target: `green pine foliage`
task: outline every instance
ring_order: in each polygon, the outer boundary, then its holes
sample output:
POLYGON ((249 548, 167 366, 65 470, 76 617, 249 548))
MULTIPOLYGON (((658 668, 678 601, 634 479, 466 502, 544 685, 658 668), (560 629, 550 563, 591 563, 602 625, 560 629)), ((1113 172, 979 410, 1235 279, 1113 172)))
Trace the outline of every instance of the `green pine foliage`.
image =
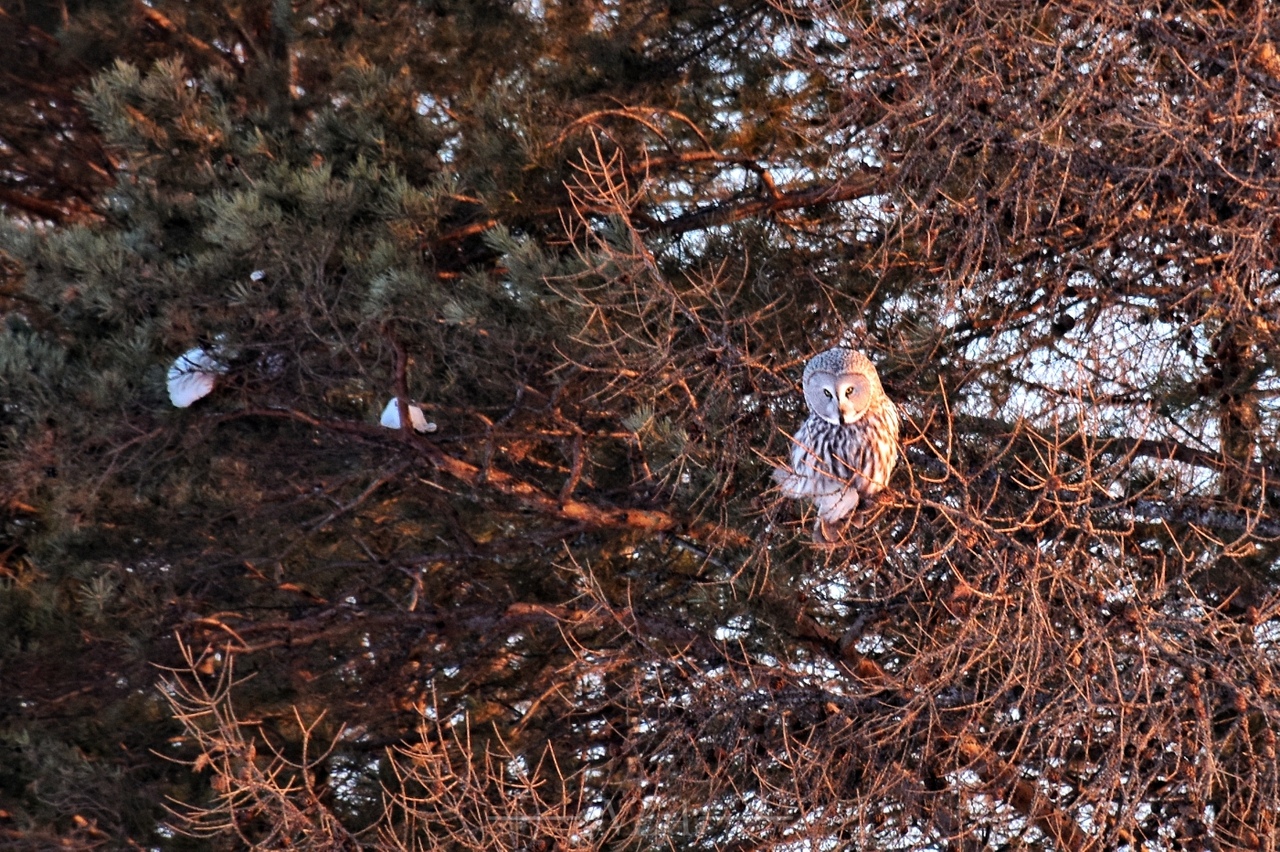
MULTIPOLYGON (((602 144, 615 151, 657 120, 671 144, 683 145, 707 132, 657 111, 646 117, 615 108, 623 100, 675 107, 681 89, 719 111, 731 94, 687 87, 699 64, 725 61, 697 46, 743 35, 739 13, 698 6, 659 22, 649 10, 618 10, 608 26, 570 6, 533 17, 503 4, 463 4, 426 11, 404 7, 295 14, 289 112, 273 112, 269 58, 261 50, 240 68, 198 51, 159 56, 113 24, 91 37, 99 8, 72 22, 68 47, 137 57, 111 61, 80 94, 115 163, 114 185, 100 196, 98 220, 57 228, 18 218, 3 223, 2 250, 22 269, 24 309, 7 313, 1 341, 6 580, 2 590, 6 680, 17 685, 4 733, 23 756, 7 763, 3 808, 24 826, 158 842, 164 798, 201 802, 188 768, 162 758, 189 757, 156 684, 157 665, 177 662, 174 635, 255 612, 267 631, 304 629, 299 652, 266 651, 246 668, 256 676, 236 694, 291 742, 286 707, 328 717, 326 735, 340 731, 358 705, 368 743, 391 744, 413 734, 416 682, 396 682, 424 655, 445 693, 462 687, 467 642, 438 654, 422 634, 428 614, 574 594, 555 563, 565 535, 617 550, 585 526, 546 532, 518 501, 417 484, 425 474, 375 422, 396 389, 397 350, 405 352, 406 392, 425 406, 444 451, 483 466, 510 457, 530 482, 556 493, 576 463, 582 490, 619 505, 643 505, 666 493, 706 491, 708 475, 687 476, 698 442, 668 413, 630 431, 611 412, 658 402, 641 384, 620 389, 612 367, 633 354, 650 380, 665 349, 601 353, 595 311, 572 293, 609 290, 618 275, 655 276, 657 269, 621 269, 638 245, 626 225, 600 222, 601 247, 566 240, 567 185, 593 127, 571 119, 598 111, 610 125, 602 144), (214 393, 185 411, 169 406, 164 383, 171 360, 200 345, 230 367, 214 393), (22 708, 63 701, 71 717, 131 718, 114 733, 29 719, 22 708), (74 777, 86 804, 68 804, 56 778, 74 777), (352 616, 383 623, 375 642, 352 616), (397 614, 410 597, 420 602, 404 625, 397 614), (298 418, 344 424, 336 434, 298 418), (58 659, 66 679, 40 676, 58 659), (441 541, 445 556, 421 561, 441 541), (653 462, 636 456, 651 441, 653 462)), ((201 9, 163 9, 176 28, 209 46, 237 39, 234 19, 210 20, 201 9)), ((381 798, 340 798, 357 828, 379 816, 381 798)), ((342 759, 355 786, 376 782, 362 745, 342 759)), ((671 334, 668 306, 644 321, 650 335, 671 334)))

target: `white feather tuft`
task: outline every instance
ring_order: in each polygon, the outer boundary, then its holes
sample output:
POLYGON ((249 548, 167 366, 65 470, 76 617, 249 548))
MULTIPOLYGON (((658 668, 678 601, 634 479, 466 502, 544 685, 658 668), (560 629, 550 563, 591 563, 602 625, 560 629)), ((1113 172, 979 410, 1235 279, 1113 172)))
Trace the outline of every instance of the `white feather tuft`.
MULTIPOLYGON (((408 407, 410 420, 414 430, 421 433, 435 432, 438 428, 436 423, 427 420, 423 411, 418 405, 410 403, 408 407)), ((396 398, 392 398, 381 413, 380 425, 390 429, 399 429, 401 425, 399 411, 396 398)))

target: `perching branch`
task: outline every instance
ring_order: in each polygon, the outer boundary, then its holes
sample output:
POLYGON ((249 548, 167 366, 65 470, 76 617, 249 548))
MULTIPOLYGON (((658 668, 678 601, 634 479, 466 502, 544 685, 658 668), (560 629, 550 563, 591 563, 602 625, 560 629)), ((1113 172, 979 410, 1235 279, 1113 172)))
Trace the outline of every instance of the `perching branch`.
MULTIPOLYGON (((562 499, 531 483, 493 467, 484 469, 448 454, 432 443, 417 436, 410 436, 409 444, 435 468, 479 490, 489 489, 513 498, 539 512, 599 529, 626 529, 653 534, 687 529, 694 537, 723 545, 740 546, 748 545, 751 539, 735 531, 710 524, 687 524, 664 510, 609 507, 571 498, 562 499)), ((374 438, 386 438, 385 430, 349 421, 324 420, 294 409, 256 408, 237 412, 234 416, 264 416, 290 419, 323 429, 374 438)))
POLYGON ((712 205, 666 220, 636 215, 637 222, 651 233, 677 235, 732 223, 759 216, 773 215, 785 211, 824 205, 861 198, 874 193, 884 180, 882 171, 847 178, 832 184, 822 185, 745 200, 729 201, 712 205))

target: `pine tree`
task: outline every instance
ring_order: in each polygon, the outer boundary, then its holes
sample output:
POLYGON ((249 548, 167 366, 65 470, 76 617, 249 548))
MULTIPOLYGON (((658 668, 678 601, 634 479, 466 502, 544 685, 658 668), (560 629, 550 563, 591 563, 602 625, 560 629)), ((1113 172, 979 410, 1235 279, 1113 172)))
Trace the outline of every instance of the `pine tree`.
MULTIPOLYGON (((144 845, 168 848, 751 848, 809 844, 845 848, 1275 848, 1276 560, 1275 270, 1277 27, 1267 8, 1069 4, 506 3, 86 4, 70 9, 56 40, 62 155, 13 159, 1 223, 0 437, 0 835, 20 848, 144 845), (831 548, 814 546, 804 511, 779 499, 769 480, 803 414, 796 380, 809 354, 845 341, 867 350, 904 415, 904 456, 885 506, 831 548), (198 349, 211 392, 177 409, 166 390, 174 360, 198 349), (92 150, 105 152, 94 176, 69 166, 92 150)), ((56 25, 36 12, 0 19, 34 38, 56 25)), ((35 116, 26 95, 5 99, 4 116, 35 116)))

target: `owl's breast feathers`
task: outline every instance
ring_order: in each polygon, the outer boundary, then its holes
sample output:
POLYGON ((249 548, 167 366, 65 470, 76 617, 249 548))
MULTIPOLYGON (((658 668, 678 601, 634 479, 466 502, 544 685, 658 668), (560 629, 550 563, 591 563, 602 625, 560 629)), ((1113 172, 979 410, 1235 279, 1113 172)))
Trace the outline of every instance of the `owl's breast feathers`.
POLYGON ((885 489, 897 459, 899 422, 895 406, 887 397, 880 396, 857 423, 846 425, 833 425, 812 414, 794 437, 789 470, 777 469, 774 474, 785 497, 796 498, 836 493, 852 489, 864 498, 873 497, 885 489))

